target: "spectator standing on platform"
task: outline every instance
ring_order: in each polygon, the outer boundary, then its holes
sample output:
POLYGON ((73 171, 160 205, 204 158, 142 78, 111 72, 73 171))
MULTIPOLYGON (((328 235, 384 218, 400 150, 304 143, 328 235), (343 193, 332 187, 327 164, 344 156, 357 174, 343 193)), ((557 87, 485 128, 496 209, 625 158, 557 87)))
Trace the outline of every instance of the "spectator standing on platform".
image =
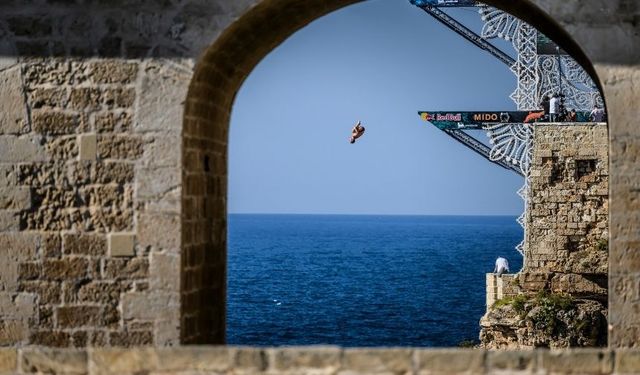
POLYGON ((508 262, 505 258, 501 257, 497 257, 493 273, 497 273, 498 276, 500 276, 504 273, 510 271, 508 262))
POLYGON ((544 113, 544 116, 548 117, 550 108, 550 97, 545 95, 543 99, 540 104, 540 105, 543 109, 544 113))
POLYGON ((560 98, 558 94, 554 94, 550 100, 549 105, 550 121, 553 122, 558 122, 559 120, 560 108, 560 98))
POLYGON ((571 109, 568 113, 566 122, 567 121, 570 122, 575 122, 577 117, 577 114, 575 109, 571 109))
POLYGON ((590 114, 590 120, 593 122, 603 122, 605 117, 605 112, 603 108, 601 108, 597 105, 596 104, 590 114))

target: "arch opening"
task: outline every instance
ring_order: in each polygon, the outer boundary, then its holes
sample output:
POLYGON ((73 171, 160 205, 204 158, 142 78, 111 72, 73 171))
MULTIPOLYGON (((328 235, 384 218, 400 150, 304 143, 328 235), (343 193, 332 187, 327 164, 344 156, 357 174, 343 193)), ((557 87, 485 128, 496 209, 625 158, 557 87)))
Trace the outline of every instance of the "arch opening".
MULTIPOLYGON (((182 219, 183 232, 182 269, 182 322, 181 342, 186 343, 225 343, 227 256, 227 177, 229 124, 232 106, 240 86, 259 61, 289 36, 312 21, 330 12, 356 2, 355 1, 319 1, 300 7, 289 1, 264 1, 235 23, 206 52, 196 67, 185 105, 183 141, 183 199, 184 209, 182 219), (194 210, 189 207, 204 207, 204 210, 194 210)), ((519 17, 535 26, 555 41, 581 64, 591 76, 595 77, 594 70, 585 55, 571 38, 536 7, 527 2, 520 2, 515 6, 509 1, 485 1, 519 17)))

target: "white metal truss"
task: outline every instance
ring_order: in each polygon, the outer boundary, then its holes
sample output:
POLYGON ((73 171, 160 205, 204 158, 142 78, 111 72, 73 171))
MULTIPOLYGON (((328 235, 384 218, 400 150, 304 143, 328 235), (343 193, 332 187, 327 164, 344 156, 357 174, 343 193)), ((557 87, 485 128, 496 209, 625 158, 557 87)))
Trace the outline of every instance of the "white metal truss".
MULTIPOLYGON (((556 93, 565 94, 565 107, 583 111, 590 110, 594 105, 603 106, 603 101, 599 91, 587 73, 574 59, 566 55, 538 55, 537 47, 538 39, 538 31, 530 25, 507 13, 489 6, 479 6, 479 12, 484 23, 481 35, 484 39, 500 38, 511 42, 517 54, 516 62, 509 68, 517 77, 517 87, 510 96, 519 110, 538 110, 543 97, 556 93)), ((524 185, 517 192, 524 201, 524 211, 516 220, 526 232, 527 204, 529 185, 529 170, 533 146, 533 128, 528 124, 501 124, 489 128, 487 134, 492 145, 490 155, 492 159, 504 159, 519 166, 525 177, 524 185)), ((525 241, 524 240, 515 248, 524 258, 525 252, 525 241)))

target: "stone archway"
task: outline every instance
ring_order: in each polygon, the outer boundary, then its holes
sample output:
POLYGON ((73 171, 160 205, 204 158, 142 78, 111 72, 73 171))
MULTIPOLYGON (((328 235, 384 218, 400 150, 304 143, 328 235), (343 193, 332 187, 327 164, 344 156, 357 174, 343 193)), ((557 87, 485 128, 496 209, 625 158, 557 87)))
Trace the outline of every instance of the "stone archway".
MULTIPOLYGON (((312 21, 332 11, 356 2, 356 0, 307 1, 302 5, 292 0, 266 0, 253 7, 229 27, 205 52, 196 66, 187 96, 184 113, 183 144, 182 200, 183 204, 182 225, 183 234, 181 272, 182 287, 181 324, 181 343, 225 343, 226 268, 226 221, 227 155, 230 114, 235 96, 244 80, 259 61, 289 36, 312 21)), ((525 20, 549 36, 576 59, 599 84, 594 68, 576 42, 539 8, 527 1, 491 0, 487 2, 525 20)))

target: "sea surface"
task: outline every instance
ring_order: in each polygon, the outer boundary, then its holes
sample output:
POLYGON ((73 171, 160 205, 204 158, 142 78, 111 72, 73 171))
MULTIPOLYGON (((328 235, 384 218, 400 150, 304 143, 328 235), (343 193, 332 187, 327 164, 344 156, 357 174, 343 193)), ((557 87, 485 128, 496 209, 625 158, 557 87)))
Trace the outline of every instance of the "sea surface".
POLYGON ((523 260, 514 247, 522 240, 523 230, 512 216, 367 216, 335 215, 271 215, 229 214, 227 329, 227 343, 237 345, 297 345, 328 344, 346 346, 456 346, 463 340, 478 340, 479 321, 485 310, 485 273, 491 272, 498 256, 507 257, 513 272, 520 269, 523 260))

